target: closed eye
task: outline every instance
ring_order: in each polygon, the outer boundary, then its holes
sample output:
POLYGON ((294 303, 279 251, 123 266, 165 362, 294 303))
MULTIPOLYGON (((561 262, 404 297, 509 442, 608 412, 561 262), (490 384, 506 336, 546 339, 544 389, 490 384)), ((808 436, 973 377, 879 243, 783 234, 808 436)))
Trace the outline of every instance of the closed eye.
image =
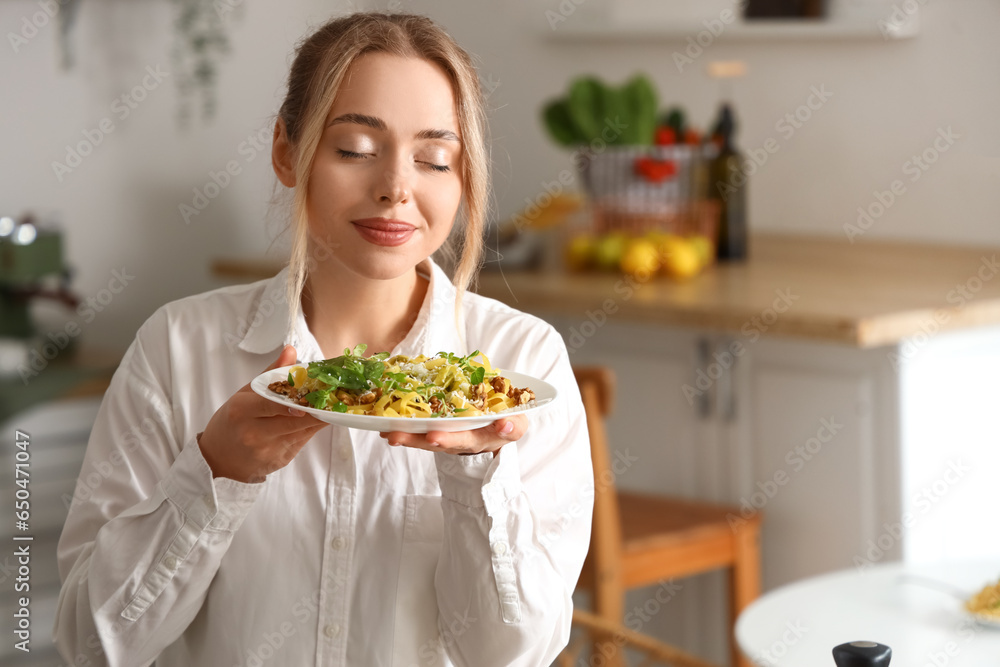
MULTIPOLYGON (((370 157, 368 154, 355 152, 342 149, 337 149, 337 153, 342 157, 346 159, 366 159, 370 157)), ((428 168, 437 172, 450 172, 450 167, 446 165, 441 165, 429 162, 421 162, 428 168)))
POLYGON ((347 158, 355 158, 353 159, 361 158, 365 158, 369 157, 365 154, 339 149, 337 149, 338 154, 342 157, 347 158))

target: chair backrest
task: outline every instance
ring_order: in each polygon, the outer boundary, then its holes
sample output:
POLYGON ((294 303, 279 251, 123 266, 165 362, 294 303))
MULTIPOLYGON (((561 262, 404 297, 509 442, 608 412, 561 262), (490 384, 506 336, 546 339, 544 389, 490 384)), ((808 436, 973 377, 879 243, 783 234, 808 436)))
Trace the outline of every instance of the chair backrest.
POLYGON ((587 417, 595 480, 594 511, 590 550, 588 559, 593 579, 594 608, 606 608, 605 599, 613 607, 623 604, 623 601, 607 599, 620 597, 622 589, 622 532, 605 419, 612 409, 614 400, 615 375, 610 368, 597 366, 593 367, 574 367, 574 372, 580 389, 587 417))

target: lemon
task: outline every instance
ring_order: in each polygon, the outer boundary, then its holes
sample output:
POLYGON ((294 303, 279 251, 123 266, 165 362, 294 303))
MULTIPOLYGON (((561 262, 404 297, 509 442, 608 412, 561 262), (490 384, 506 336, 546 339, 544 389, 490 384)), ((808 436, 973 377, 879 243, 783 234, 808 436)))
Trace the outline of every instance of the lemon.
POLYGON ((637 239, 628 244, 620 263, 620 269, 627 274, 644 281, 655 274, 660 267, 660 257, 658 249, 654 243, 646 239, 637 239))
POLYGON ((660 244, 659 251, 659 257, 666 274, 678 279, 686 279, 694 276, 701 270, 702 266, 701 256, 695 245, 682 238, 674 237, 660 244))
POLYGON ((653 229, 646 232, 644 238, 651 242, 655 244, 659 244, 662 240, 671 236, 671 235, 663 231, 657 229, 653 229))
POLYGON ((566 262, 568 267, 572 270, 581 270, 589 266, 594 259, 596 247, 596 239, 590 235, 580 235, 571 240, 566 249, 566 262))
POLYGON ((596 243, 594 254, 595 261, 600 268, 605 269, 614 269, 618 267, 622 257, 628 244, 628 238, 624 233, 618 232, 613 232, 600 238, 596 243))
POLYGON ((709 265, 713 260, 715 251, 713 242, 709 237, 701 235, 689 237, 688 241, 698 252, 702 267, 709 265))

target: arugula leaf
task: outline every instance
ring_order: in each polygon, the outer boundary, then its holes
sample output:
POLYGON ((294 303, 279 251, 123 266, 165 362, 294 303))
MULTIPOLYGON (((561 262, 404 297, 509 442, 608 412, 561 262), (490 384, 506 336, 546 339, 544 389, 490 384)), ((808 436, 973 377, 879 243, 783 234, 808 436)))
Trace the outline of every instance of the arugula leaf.
POLYGON ((318 409, 324 409, 328 401, 331 390, 327 389, 325 390, 315 390, 306 395, 305 397, 312 407, 318 409))
POLYGON ((294 388, 295 384, 294 383, 294 379, 293 374, 289 371, 287 381, 290 386, 294 388))
POLYGON ((380 385, 385 393, 403 385, 406 381, 407 377, 405 373, 390 373, 385 374, 387 379, 380 385))
POLYGON ((383 361, 389 357, 389 352, 380 352, 367 359, 362 356, 368 345, 364 344, 357 344, 353 350, 346 348, 343 356, 309 363, 308 377, 318 378, 332 388, 362 393, 376 386, 382 386, 381 377, 385 369, 383 361))
POLYGON ((381 377, 385 369, 385 364, 380 361, 375 361, 366 365, 364 369, 364 375, 366 379, 376 384, 381 377))
POLYGON ((341 381, 340 374, 335 372, 339 369, 331 369, 337 374, 332 374, 322 369, 316 369, 315 373, 310 369, 310 376, 323 382, 333 388, 340 386, 341 381))
POLYGON ((477 385, 483 382, 485 375, 485 368, 480 366, 475 369, 472 373, 470 377, 470 383, 473 385, 477 385))

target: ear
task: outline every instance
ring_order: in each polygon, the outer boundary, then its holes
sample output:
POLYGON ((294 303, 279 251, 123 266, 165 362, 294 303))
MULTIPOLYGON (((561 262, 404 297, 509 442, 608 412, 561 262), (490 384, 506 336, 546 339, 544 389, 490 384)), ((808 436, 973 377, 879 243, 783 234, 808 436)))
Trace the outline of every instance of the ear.
POLYGON ((275 125, 272 146, 272 164, 275 172, 280 182, 287 187, 293 188, 296 182, 292 148, 290 144, 283 119, 279 117, 275 125))

